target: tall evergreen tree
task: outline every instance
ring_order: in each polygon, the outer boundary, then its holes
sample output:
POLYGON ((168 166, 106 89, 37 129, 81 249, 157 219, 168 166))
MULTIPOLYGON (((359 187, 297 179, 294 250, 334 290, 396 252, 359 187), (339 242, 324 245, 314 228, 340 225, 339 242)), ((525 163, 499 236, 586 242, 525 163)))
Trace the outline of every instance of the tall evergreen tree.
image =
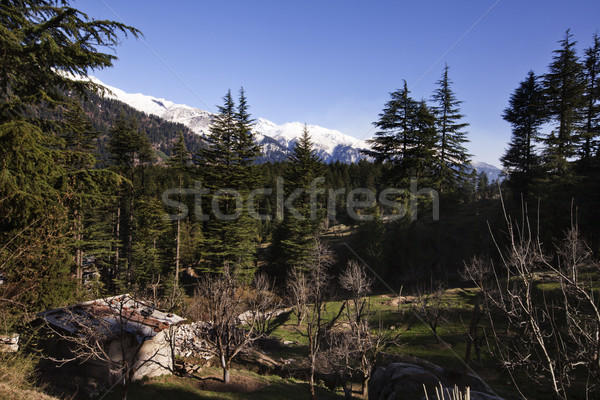
MULTIPOLYGON (((167 163, 177 174, 178 188, 181 192, 184 184, 184 175, 189 169, 191 161, 191 154, 187 149, 184 136, 180 133, 177 141, 174 145, 171 154, 172 154, 167 163)), ((180 257, 181 239, 181 219, 176 219, 176 226, 175 251, 175 266, 174 273, 173 296, 177 294, 179 287, 180 257)), ((182 200, 181 195, 178 200, 180 203, 182 200)), ((182 211, 179 209, 178 214, 182 211)))
POLYGON ((125 271, 125 276, 119 276, 122 284, 129 285, 133 282, 134 265, 132 265, 134 224, 135 192, 136 181, 135 176, 136 167, 144 162, 152 160, 153 152, 149 141, 145 133, 139 129, 138 121, 134 118, 127 118, 121 114, 110 133, 108 147, 116 170, 129 180, 127 188, 121 191, 121 198, 117 207, 115 220, 116 224, 115 234, 122 243, 121 251, 125 254, 126 269, 122 272, 118 262, 122 257, 119 253, 119 248, 115 249, 115 269, 117 274, 125 271))
POLYGON ((503 118, 512 125, 512 137, 508 148, 501 159, 502 164, 510 173, 510 180, 521 190, 525 190, 526 185, 530 182, 540 164, 540 158, 536 153, 535 144, 539 139, 539 129, 547 119, 545 113, 545 98, 542 86, 534 72, 530 70, 525 80, 521 82, 519 86, 511 96, 508 107, 504 110, 503 118))
POLYGON ((82 108, 76 101, 69 102, 65 117, 64 130, 61 135, 64 142, 64 148, 63 152, 65 169, 69 172, 65 177, 66 184, 74 194, 68 203, 73 223, 73 233, 76 270, 75 275, 77 283, 81 286, 83 282, 84 232, 84 207, 89 205, 84 203, 84 199, 93 196, 98 196, 102 193, 91 183, 99 171, 93 171, 96 162, 95 151, 99 133, 93 129, 91 121, 87 117, 82 108))
POLYGON ((386 104, 378 121, 373 124, 380 129, 374 139, 369 140, 372 146, 370 150, 364 152, 379 162, 391 162, 394 166, 388 179, 395 184, 406 184, 412 175, 421 178, 431 175, 435 154, 435 118, 430 109, 424 101, 418 102, 410 97, 405 80, 403 88, 391 93, 391 98, 386 104))
POLYGON ((438 87, 435 91, 432 97, 433 107, 437 121, 438 143, 437 147, 439 160, 438 175, 440 182, 440 190, 453 189, 462 184, 466 178, 468 172, 467 167, 470 161, 470 156, 467 152, 465 145, 468 141, 466 133, 463 131, 469 124, 460 121, 465 117, 460 113, 460 105, 462 101, 457 100, 455 95, 451 87, 453 82, 449 79, 448 72, 449 68, 447 64, 443 70, 442 77, 437 82, 438 87))
POLYGON ((120 22, 92 19, 70 6, 70 1, 23 0, 3 2, 0 8, 0 52, 3 56, 0 60, 0 123, 22 114, 25 108, 34 105, 39 105, 43 102, 47 105, 57 105, 64 102, 64 93, 69 92, 85 94, 87 90, 96 90, 101 87, 88 81, 72 80, 69 76, 87 76, 90 70, 110 67, 116 58, 114 54, 104 53, 98 49, 112 48, 120 42, 119 34, 139 36, 139 31, 120 22))
POLYGON ((255 163, 256 159, 260 154, 260 148, 256 143, 252 131, 252 127, 255 121, 248 112, 249 107, 246 98, 244 89, 240 88, 238 103, 235 115, 237 129, 236 133, 237 139, 235 142, 236 150, 238 154, 240 167, 243 169, 242 174, 244 179, 248 185, 255 181, 256 175, 253 168, 247 168, 255 163))
MULTIPOLYGON (((594 149, 597 145, 597 139, 600 134, 600 36, 595 32, 593 39, 593 44, 585 50, 585 57, 583 61, 585 79, 586 81, 586 88, 584 96, 585 103, 584 110, 584 117, 582 127, 582 136, 581 157, 585 164, 589 164, 591 157, 594 156, 594 149)), ((598 147, 598 156, 600 156, 600 147, 598 147)))
POLYGON ((254 137, 251 130, 252 124, 244 91, 240 90, 240 103, 236 106, 230 91, 223 98, 224 104, 218 107, 219 113, 215 116, 208 135, 206 139, 208 146, 200 150, 198 160, 201 166, 201 172, 204 183, 212 192, 210 204, 213 209, 218 206, 218 215, 214 211, 206 225, 205 248, 205 256, 210 262, 210 269, 214 271, 222 271, 225 266, 239 266, 249 272, 254 264, 254 256, 256 252, 257 230, 257 223, 248 215, 247 210, 238 208, 239 202, 243 203, 252 186, 254 179, 252 165, 260 151, 254 143, 254 137), (229 190, 236 190, 236 194, 229 190))
POLYGON ((312 190, 316 189, 313 182, 322 175, 324 168, 322 161, 317 154, 310 137, 308 129, 305 125, 302 135, 296 142, 289 157, 284 174, 284 187, 286 195, 296 197, 291 205, 294 210, 283 210, 283 219, 275 234, 272 251, 277 269, 277 275, 282 276, 292 268, 303 266, 308 260, 314 249, 316 237, 323 215, 321 210, 316 209, 316 202, 311 202, 312 190))
MULTIPOLYGON (((89 90, 97 90, 98 86, 86 81, 76 81, 69 78, 70 74, 85 76, 92 70, 111 66, 115 56, 101 51, 115 46, 120 40, 118 33, 138 35, 138 31, 119 22, 92 19, 70 6, 71 1, 24 0, 3 2, 0 8, 0 135, 0 207, 0 264, 10 280, 10 285, 0 286, 0 297, 29 306, 31 310, 58 305, 74 295, 70 274, 73 261, 71 252, 72 238, 70 234, 72 228, 67 203, 80 195, 78 185, 67 184, 74 169, 64 161, 75 154, 62 146, 55 129, 39 129, 50 122, 46 111, 68 103, 64 94, 84 94, 89 90)), ((89 156, 84 156, 74 167, 84 167, 89 156)), ((92 174, 85 173, 87 182, 93 182, 92 174)), ((8 304, 1 301, 0 308, 8 304)))
POLYGON ((569 159, 575 155, 577 141, 576 128, 582 117, 582 108, 584 104, 585 81, 583 73, 583 68, 578 58, 575 47, 577 42, 572 40, 572 35, 568 29, 563 40, 559 41, 561 48, 553 52, 554 56, 548 72, 544 77, 544 86, 547 99, 547 111, 549 116, 557 125, 557 130, 552 132, 546 140, 546 155, 550 170, 556 172, 563 172, 567 170, 569 159))

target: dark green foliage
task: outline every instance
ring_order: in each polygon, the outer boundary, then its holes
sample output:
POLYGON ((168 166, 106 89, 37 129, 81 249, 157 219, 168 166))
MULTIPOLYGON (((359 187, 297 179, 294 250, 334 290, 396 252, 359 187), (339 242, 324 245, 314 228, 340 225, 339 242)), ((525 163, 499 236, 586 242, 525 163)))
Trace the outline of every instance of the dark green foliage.
POLYGON ((594 156, 594 148, 599 149, 595 157, 600 157, 600 148, 598 145, 598 137, 600 134, 600 37, 597 32, 593 38, 593 44, 585 50, 585 57, 583 61, 586 89, 584 95, 585 104, 584 112, 584 116, 581 127, 581 142, 580 155, 585 164, 584 167, 588 167, 592 157, 594 156))
POLYGON ((372 157, 378 162, 389 162, 395 167, 390 171, 389 182, 396 184, 406 184, 411 177, 424 178, 429 178, 433 176, 436 151, 436 141, 435 118, 432 112, 424 101, 418 102, 411 98, 405 80, 403 88, 391 93, 391 99, 386 105, 383 112, 379 115, 380 119, 373 124, 380 129, 374 139, 369 140, 372 146, 371 150, 365 151, 366 154, 372 157))
POLYGON ((146 287, 151 283, 155 283, 160 279, 163 283, 171 279, 173 263, 168 256, 172 250, 173 240, 172 230, 167 221, 163 220, 164 210, 159 198, 155 197, 143 197, 136 201, 134 228, 135 234, 132 251, 132 262, 134 270, 134 279, 137 284, 146 287))
POLYGON ((62 194, 53 186, 52 181, 62 174, 62 168, 55 166, 60 156, 59 152, 44 145, 47 139, 40 129, 29 123, 19 120, 0 125, 0 158, 2 162, 0 176, 0 198, 2 202, 3 226, 2 232, 9 234, 11 230, 25 227, 30 223, 44 215, 49 205, 61 201, 62 194))
POLYGON ((360 223, 357 229, 355 240, 353 247, 364 262, 371 268, 380 275, 384 275, 387 271, 385 240, 386 234, 386 228, 381 218, 381 215, 378 207, 374 207, 369 214, 373 217, 360 223))
POLYGON ((115 125, 111 131, 108 146, 111 155, 111 159, 121 173, 128 177, 132 177, 135 166, 139 163, 153 161, 154 155, 150 142, 145 133, 140 130, 137 120, 123 116, 120 116, 117 120, 115 125))
POLYGON ((260 151, 254 141, 252 131, 252 121, 249 114, 245 93, 241 89, 237 108, 229 90, 223 99, 225 104, 218 107, 219 111, 213 122, 210 135, 206 137, 207 147, 199 150, 197 163, 200 167, 200 173, 204 186, 211 190, 209 206, 213 210, 209 220, 206 224, 205 255, 209 263, 207 268, 213 271, 221 271, 224 266, 239 265, 245 272, 253 268, 258 233, 256 221, 249 216, 245 207, 239 207, 246 199, 256 180, 254 162, 260 151))
POLYGON ((501 159, 505 169, 509 171, 511 182, 518 192, 524 191, 540 169, 541 160, 536 151, 535 144, 540 140, 539 129, 547 119, 545 112, 545 98, 542 86, 535 74, 531 70, 525 79, 511 96, 508 107, 504 110, 503 118, 512 125, 512 139, 506 152, 501 159))
POLYGON ((578 138, 576 134, 576 128, 582 117, 582 108, 584 104, 585 80, 582 66, 576 53, 575 46, 577 42, 572 40, 572 35, 568 29, 564 39, 559 41, 561 48, 554 51, 553 61, 549 66, 549 71, 544 76, 544 83, 547 111, 552 121, 558 125, 556 130, 551 133, 546 140, 545 156, 550 171, 562 174, 568 170, 568 160, 576 154, 578 138))
POLYGON ((75 102, 71 102, 64 116, 65 120, 65 128, 61 135, 65 143, 65 146, 63 154, 65 158, 65 167, 70 170, 80 170, 86 168, 94 168, 96 161, 95 152, 97 148, 97 140, 100 133, 94 129, 92 123, 83 110, 80 104, 75 102))
POLYGON ((97 89, 92 83, 68 79, 69 75, 86 76, 90 70, 101 69, 111 66, 116 57, 112 54, 102 52, 98 49, 112 48, 118 44, 119 34, 139 36, 139 31, 120 22, 89 19, 86 15, 71 7, 69 1, 38 0, 4 1, 0 10, 0 52, 2 56, 0 63, 0 120, 3 122, 20 114, 29 106, 43 102, 50 104, 57 104, 65 101, 62 94, 66 91, 74 91, 82 94, 91 89, 97 89))
POLYGON ((446 64, 441 78, 437 83, 438 87, 431 98, 434 103, 434 111, 436 118, 437 136, 438 166, 438 178, 440 181, 440 187, 442 190, 455 189, 460 186, 466 178, 468 173, 467 168, 470 156, 467 152, 465 145, 468 141, 466 134, 463 130, 469 125, 461 121, 464 116, 460 112, 459 106, 462 102, 457 99, 451 87, 452 83, 448 76, 448 67, 446 64))
POLYGON ((0 267, 8 283, 0 287, 0 297, 14 302, 30 310, 36 310, 63 301, 72 295, 69 280, 70 270, 73 263, 67 251, 68 231, 67 209, 63 204, 70 194, 62 192, 55 186, 57 179, 63 171, 61 167, 56 165, 59 153, 44 146, 45 138, 40 129, 24 121, 14 121, 0 125, 0 159, 2 163, 0 173, 0 208, 2 212, 0 218, 0 267))
POLYGON ((317 179, 323 175, 323 163, 314 150, 306 125, 302 135, 297 141, 289 157, 284 173, 284 185, 286 197, 294 199, 290 204, 292 209, 283 209, 283 219, 275 234, 273 245, 273 263, 278 275, 282 278, 292 268, 304 265, 314 249, 316 236, 319 230, 321 222, 324 216, 324 208, 317 202, 316 192, 318 185, 317 179))

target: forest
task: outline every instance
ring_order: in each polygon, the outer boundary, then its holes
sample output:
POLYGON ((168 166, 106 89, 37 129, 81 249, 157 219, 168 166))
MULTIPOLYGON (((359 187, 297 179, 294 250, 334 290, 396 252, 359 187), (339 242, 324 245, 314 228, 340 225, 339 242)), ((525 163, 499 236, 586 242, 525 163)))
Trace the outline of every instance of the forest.
POLYGON ((429 99, 413 99, 405 81, 390 96, 374 124, 376 132, 358 163, 325 163, 317 156, 307 127, 285 160, 260 162, 261 148, 255 144, 250 93, 226 90, 207 136, 201 138, 183 125, 170 123, 103 97, 103 87, 72 77, 111 67, 117 56, 103 50, 115 48, 122 39, 143 33, 120 22, 92 19, 72 7, 69 1, 27 0, 4 2, 0 7, 0 277, 0 338, 20 337, 18 352, 0 352, 0 397, 21 399, 35 395, 62 398, 151 398, 147 391, 175 398, 273 398, 289 392, 289 398, 437 398, 436 389, 453 387, 455 399, 469 397, 468 386, 490 398, 585 399, 600 395, 600 264, 598 258, 600 239, 600 38, 597 33, 582 52, 570 31, 565 32, 543 73, 528 72, 500 112, 513 129, 502 160, 504 177, 494 183, 470 166, 468 128, 446 64, 429 99), (123 320, 128 294, 158 309, 186 320, 190 335, 203 343, 203 351, 171 338, 170 378, 151 378, 138 383, 125 355, 117 362, 109 360, 122 384, 95 391, 77 380, 77 389, 47 371, 49 363, 71 366, 108 357, 104 343, 116 328, 122 336, 133 314, 123 320), (39 314, 95 300, 112 299, 108 310, 120 323, 106 330, 69 312, 84 333, 73 336, 57 333, 75 349, 69 361, 45 356, 43 346, 51 333, 39 314), (383 370, 408 359, 438 364, 449 372, 401 397, 382 390, 383 370), (226 384, 259 382, 257 391, 213 397, 187 382, 209 385, 203 376, 217 376, 223 385, 214 392, 237 392, 226 384))

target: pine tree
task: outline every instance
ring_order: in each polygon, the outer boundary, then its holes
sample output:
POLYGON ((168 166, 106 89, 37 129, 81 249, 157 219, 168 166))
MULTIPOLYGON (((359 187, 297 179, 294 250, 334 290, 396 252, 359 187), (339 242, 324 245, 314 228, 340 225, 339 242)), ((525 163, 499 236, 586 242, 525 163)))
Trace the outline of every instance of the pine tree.
POLYGON ((406 184, 410 177, 424 178, 430 176, 433 168, 436 142, 435 117, 424 101, 418 102, 410 97, 405 80, 403 88, 391 93, 391 99, 386 104, 378 121, 373 124, 380 129, 374 139, 369 140, 372 146, 370 150, 364 152, 374 158, 376 162, 389 162, 394 165, 388 180, 397 184, 406 184))
POLYGON ((222 271, 224 267, 240 266, 248 275, 253 267, 257 236, 257 223, 248 215, 247 210, 238 208, 238 202, 244 203, 254 181, 253 164, 258 154, 258 148, 254 143, 254 137, 251 131, 252 121, 248 112, 248 106, 244 91, 240 90, 240 103, 237 107, 229 90, 223 99, 224 104, 218 107, 219 113, 215 116, 210 129, 210 135, 206 136, 207 147, 200 150, 198 159, 204 183, 212 192, 210 204, 213 208, 217 206, 220 217, 214 211, 206 225, 205 254, 210 263, 209 269, 213 271, 222 271))
POLYGON ((75 171, 93 168, 96 163, 96 157, 94 153, 97 148, 97 140, 100 134, 93 126, 91 121, 87 116, 78 102, 71 101, 65 114, 65 128, 61 135, 65 143, 64 156, 65 154, 65 167, 69 170, 75 171))
POLYGON ((308 129, 305 125, 302 135, 296 142, 289 157, 284 174, 284 188, 287 196, 293 196, 294 192, 299 190, 296 200, 291 204, 294 210, 283 210, 283 219, 276 232, 272 249, 278 275, 283 276, 292 268, 304 266, 314 249, 316 237, 319 230, 322 217, 322 210, 317 210, 315 202, 311 204, 312 186, 314 181, 322 175, 324 168, 322 161, 317 154, 311 141, 308 129))
POLYGON ((236 152, 239 158, 239 164, 242 168, 243 178, 251 187, 251 182, 255 182, 255 174, 253 168, 247 168, 253 165, 260 154, 260 148, 255 142, 254 136, 252 132, 252 127, 255 121, 248 112, 249 107, 246 98, 244 89, 240 88, 239 98, 235 116, 237 128, 236 152))
POLYGON ((531 181, 540 165, 541 159, 536 153, 535 144, 539 139, 539 129, 547 120, 545 113, 545 98, 542 86, 534 72, 530 71, 525 80, 521 82, 519 86, 511 96, 508 107, 504 110, 503 118, 512 125, 512 137, 507 150, 501 159, 502 164, 510 173, 511 182, 517 187, 519 191, 524 190, 531 181))
POLYGON ((91 122, 87 117, 82 108, 76 101, 68 103, 68 108, 65 114, 65 126, 61 135, 64 142, 64 148, 62 152, 64 159, 64 166, 67 172, 65 177, 66 185, 74 194, 68 204, 73 222, 73 245, 76 265, 75 276, 78 285, 81 286, 83 282, 84 232, 84 219, 85 209, 84 198, 102 194, 98 189, 89 183, 95 171, 92 171, 96 162, 95 153, 99 132, 94 130, 91 122))
POLYGON ((470 161, 470 156, 467 152, 465 145, 468 141, 466 134, 463 130, 468 124, 460 121, 465 117, 460 113, 460 105, 462 101, 457 100, 455 95, 451 87, 453 82, 449 79, 448 72, 449 67, 446 64, 441 79, 437 81, 438 87, 431 98, 435 105, 433 107, 437 121, 438 144, 437 146, 439 162, 438 171, 438 178, 440 181, 440 190, 455 189, 461 185, 465 179, 468 172, 467 167, 470 161))
POLYGON ((406 153, 407 145, 407 134, 410 116, 411 112, 414 107, 414 101, 409 97, 409 93, 406 81, 404 81, 403 89, 397 90, 390 94, 391 98, 386 104, 383 110, 379 115, 379 121, 372 123, 380 130, 375 133, 375 138, 369 140, 372 150, 365 151, 366 154, 374 158, 376 162, 391 162, 395 164, 400 163, 406 153))
POLYGON ((410 142, 410 148, 407 152, 407 159, 411 162, 407 162, 407 166, 411 171, 411 176, 415 177, 420 180, 426 179, 430 179, 432 176, 436 158, 436 119, 431 109, 427 106, 426 102, 422 100, 416 105, 415 116, 412 129, 413 130, 410 142))
POLYGON ((136 29, 115 21, 89 19, 86 15, 71 7, 68 0, 58 2, 43 0, 4 1, 0 10, 0 89, 0 123, 22 114, 25 108, 44 102, 47 106, 58 105, 64 103, 64 93, 71 92, 84 94, 89 90, 95 91, 101 88, 88 81, 70 79, 70 76, 87 76, 90 69, 99 69, 110 67, 116 58, 114 54, 100 52, 99 49, 112 48, 120 42, 120 34, 137 36, 141 33, 136 29))
MULTIPOLYGON (((133 282, 133 276, 134 268, 132 264, 134 224, 135 194, 136 181, 135 176, 136 167, 144 162, 152 160, 154 154, 146 134, 139 129, 138 121, 134 118, 127 118, 121 114, 110 132, 108 147, 116 170, 129 180, 127 187, 122 189, 119 203, 116 211, 117 215, 115 219, 116 224, 115 235, 121 240, 126 262, 125 276, 119 276, 125 280, 121 282, 128 286, 133 282)), ((121 259, 119 249, 115 249, 115 269, 118 275, 122 271, 117 261, 121 259)))
MULTIPOLYGON (((585 104, 584 117, 582 127, 582 138, 581 157, 585 165, 589 165, 593 152, 594 147, 597 146, 597 139, 600 134, 600 37, 597 32, 593 38, 593 44, 585 50, 585 57, 583 61, 584 71, 586 82, 586 89, 584 95, 585 104)), ((600 147, 598 147, 598 156, 600 156, 600 147)))
POLYGON ((572 35, 568 29, 563 40, 559 41, 561 48, 554 51, 553 61, 549 66, 549 71, 544 77, 544 86, 547 99, 547 112, 551 119, 558 125, 557 130, 552 132, 546 140, 546 157, 551 171, 560 173, 567 170, 569 159, 575 155, 577 142, 576 127, 581 120, 584 103, 585 82, 582 67, 577 56, 575 46, 577 42, 572 40, 572 35))
POLYGON ((171 248, 171 232, 168 222, 163 220, 164 210, 159 199, 155 197, 148 197, 144 196, 137 200, 135 206, 135 218, 134 225, 135 237, 132 246, 132 264, 134 267, 134 272, 132 278, 139 286, 144 287, 153 282, 170 280, 169 275, 173 271, 169 268, 172 264, 167 259, 166 255, 171 248))
MULTIPOLYGON (((71 298, 75 293, 70 275, 73 264, 71 229, 72 217, 67 206, 72 200, 81 197, 81 185, 72 185, 75 169, 89 167, 89 156, 85 155, 73 165, 68 162, 75 149, 69 142, 66 149, 57 134, 56 121, 49 121, 49 113, 69 104, 65 94, 75 95, 99 88, 89 82, 71 80, 69 74, 85 76, 92 70, 110 67, 116 56, 98 50, 115 46, 120 40, 118 33, 138 35, 139 31, 118 22, 92 19, 70 6, 70 1, 23 0, 3 2, 0 8, 0 136, 0 226, 0 264, 10 280, 10 285, 1 285, 0 297, 28 306, 29 311, 57 305, 71 298), (50 125, 54 129, 39 129, 50 125)), ((94 173, 87 172, 77 177, 78 182, 92 183, 95 179, 94 173)))

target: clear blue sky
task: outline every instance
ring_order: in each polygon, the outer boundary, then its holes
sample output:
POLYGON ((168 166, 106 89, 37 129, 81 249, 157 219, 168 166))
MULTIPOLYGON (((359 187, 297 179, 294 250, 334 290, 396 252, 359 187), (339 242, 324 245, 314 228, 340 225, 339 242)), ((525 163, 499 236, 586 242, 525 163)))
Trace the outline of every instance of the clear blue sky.
POLYGON ((449 66, 456 96, 463 102, 462 110, 471 125, 468 129, 471 142, 468 147, 475 159, 498 165, 510 136, 510 126, 500 118, 510 95, 530 69, 543 74, 567 28, 571 28, 580 52, 590 45, 593 33, 600 28, 600 0, 437 0, 407 1, 275 0, 231 1, 77 0, 73 5, 94 18, 117 19, 136 27, 144 33, 143 40, 127 39, 115 50, 119 59, 112 68, 94 74, 106 83, 134 93, 138 92, 213 111, 227 90, 245 88, 253 116, 266 118, 278 123, 298 121, 336 129, 358 138, 366 138, 375 134, 372 125, 392 91, 400 87, 404 78, 416 99, 429 98, 446 62, 449 66))

